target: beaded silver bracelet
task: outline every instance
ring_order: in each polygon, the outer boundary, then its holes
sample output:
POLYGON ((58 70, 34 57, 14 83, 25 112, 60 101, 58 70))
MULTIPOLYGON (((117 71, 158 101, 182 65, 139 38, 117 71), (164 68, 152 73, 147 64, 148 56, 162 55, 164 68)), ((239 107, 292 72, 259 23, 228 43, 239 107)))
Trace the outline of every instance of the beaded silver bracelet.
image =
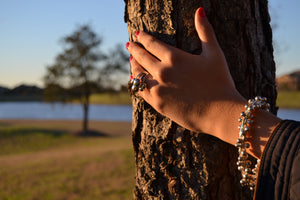
POLYGON ((248 104, 244 107, 246 108, 245 112, 242 112, 239 121, 241 124, 239 127, 239 139, 238 137, 237 142, 235 145, 238 149, 239 154, 237 163, 238 169, 241 172, 242 178, 240 181, 241 185, 250 187, 250 190, 254 190, 256 182, 256 175, 258 167, 260 161, 258 158, 255 168, 251 169, 251 165, 252 163, 248 158, 248 154, 245 150, 250 147, 250 144, 248 143, 247 132, 249 132, 250 128, 253 123, 253 112, 258 109, 262 109, 268 111, 269 111, 270 107, 270 103, 267 103, 267 98, 258 96, 253 99, 248 100, 248 104))

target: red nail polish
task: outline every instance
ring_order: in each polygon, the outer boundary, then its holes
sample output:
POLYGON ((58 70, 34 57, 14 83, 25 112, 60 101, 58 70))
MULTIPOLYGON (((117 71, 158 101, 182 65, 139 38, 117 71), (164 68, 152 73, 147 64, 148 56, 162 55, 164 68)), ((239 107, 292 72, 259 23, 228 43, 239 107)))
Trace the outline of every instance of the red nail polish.
POLYGON ((207 17, 206 16, 206 15, 205 11, 203 7, 200 7, 198 11, 201 18, 207 17))
POLYGON ((133 78, 133 77, 131 74, 130 78, 130 82, 133 78))
POLYGON ((130 48, 129 47, 129 42, 127 42, 126 45, 126 49, 130 48))
POLYGON ((134 56, 130 56, 130 59, 128 60, 132 61, 133 57, 134 56))
POLYGON ((136 31, 135 34, 136 39, 137 38, 140 32, 141 31, 136 31))

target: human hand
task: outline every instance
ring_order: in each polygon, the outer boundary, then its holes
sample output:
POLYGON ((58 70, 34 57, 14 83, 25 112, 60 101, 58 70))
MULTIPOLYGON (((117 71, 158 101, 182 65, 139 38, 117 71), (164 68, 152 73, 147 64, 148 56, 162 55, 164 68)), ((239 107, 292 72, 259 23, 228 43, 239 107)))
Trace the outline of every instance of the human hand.
POLYGON ((139 91, 139 95, 155 109, 162 114, 168 117, 182 126, 191 130, 196 131, 205 132, 216 136, 219 129, 225 128, 227 122, 232 122, 228 119, 228 113, 233 113, 234 120, 239 119, 235 114, 239 115, 241 105, 245 105, 246 101, 241 96, 236 89, 228 68, 225 57, 218 43, 211 25, 207 19, 203 8, 199 8, 196 12, 195 17, 195 26, 199 37, 202 43, 202 53, 199 55, 193 55, 171 46, 164 43, 142 31, 136 33, 137 40, 146 48, 144 49, 134 42, 127 43, 126 46, 131 55, 131 68, 133 77, 142 72, 147 73, 147 87, 143 92, 139 91), (237 109, 235 105, 239 106, 237 109))

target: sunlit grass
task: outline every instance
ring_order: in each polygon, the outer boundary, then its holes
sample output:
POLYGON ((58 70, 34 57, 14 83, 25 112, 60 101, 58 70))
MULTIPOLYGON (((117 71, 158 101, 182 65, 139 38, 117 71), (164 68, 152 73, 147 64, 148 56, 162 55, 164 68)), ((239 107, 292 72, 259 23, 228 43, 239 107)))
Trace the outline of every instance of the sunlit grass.
MULTIPOLYGON (((0 125, 0 175, 1 179, 0 184, 0 199, 13 200, 32 200, 36 199, 55 200, 60 200, 64 199, 68 200, 121 199, 133 199, 134 175, 134 159, 130 135, 126 135, 128 127, 124 126, 123 136, 118 135, 103 137, 78 137, 71 135, 68 131, 64 131, 46 128, 46 126, 36 127, 24 127, 24 125, 0 125)), ((116 121, 115 126, 123 126, 116 121)), ((68 122, 64 122, 66 127, 70 126, 68 122)))
POLYGON ((300 91, 278 91, 277 104, 278 107, 283 108, 300 108, 300 91))
MULTIPOLYGON (((121 105, 131 105, 131 98, 128 92, 112 93, 106 92, 108 93, 102 93, 92 94, 90 97, 90 103, 93 104, 104 104, 121 105)), ((75 103, 79 103, 79 100, 74 100, 71 102, 75 103)))
POLYGON ((91 103, 100 104, 116 104, 127 105, 131 104, 131 99, 130 95, 126 92, 123 92, 119 93, 111 93, 95 94, 91 95, 91 100, 90 98, 91 103))

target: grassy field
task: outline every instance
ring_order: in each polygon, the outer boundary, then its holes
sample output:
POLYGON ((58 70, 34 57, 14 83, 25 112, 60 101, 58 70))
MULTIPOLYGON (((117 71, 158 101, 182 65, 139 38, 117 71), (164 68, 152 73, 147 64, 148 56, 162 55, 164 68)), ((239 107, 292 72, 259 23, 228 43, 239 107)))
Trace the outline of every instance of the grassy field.
POLYGON ((96 94, 92 94, 91 97, 91 103, 104 104, 123 104, 131 104, 131 98, 128 92, 122 92, 120 93, 115 93, 117 94, 110 93, 96 94))
MULTIPOLYGON (((92 94, 90 97, 90 103, 95 104, 109 104, 126 105, 130 105, 131 103, 131 98, 128 92, 122 92, 118 93, 104 93, 92 94)), ((80 101, 75 100, 71 102, 77 103, 80 101)))
POLYGON ((300 108, 300 91, 278 91, 277 104, 278 107, 287 108, 300 108))
POLYGON ((0 125, 0 200, 64 200, 125 199, 132 199, 132 195, 134 184, 134 160, 130 132, 130 123, 124 122, 98 122, 94 121, 90 123, 90 128, 107 136, 97 137, 82 137, 71 135, 80 129, 81 125, 80 121, 35 121, 1 120, 0 125))

